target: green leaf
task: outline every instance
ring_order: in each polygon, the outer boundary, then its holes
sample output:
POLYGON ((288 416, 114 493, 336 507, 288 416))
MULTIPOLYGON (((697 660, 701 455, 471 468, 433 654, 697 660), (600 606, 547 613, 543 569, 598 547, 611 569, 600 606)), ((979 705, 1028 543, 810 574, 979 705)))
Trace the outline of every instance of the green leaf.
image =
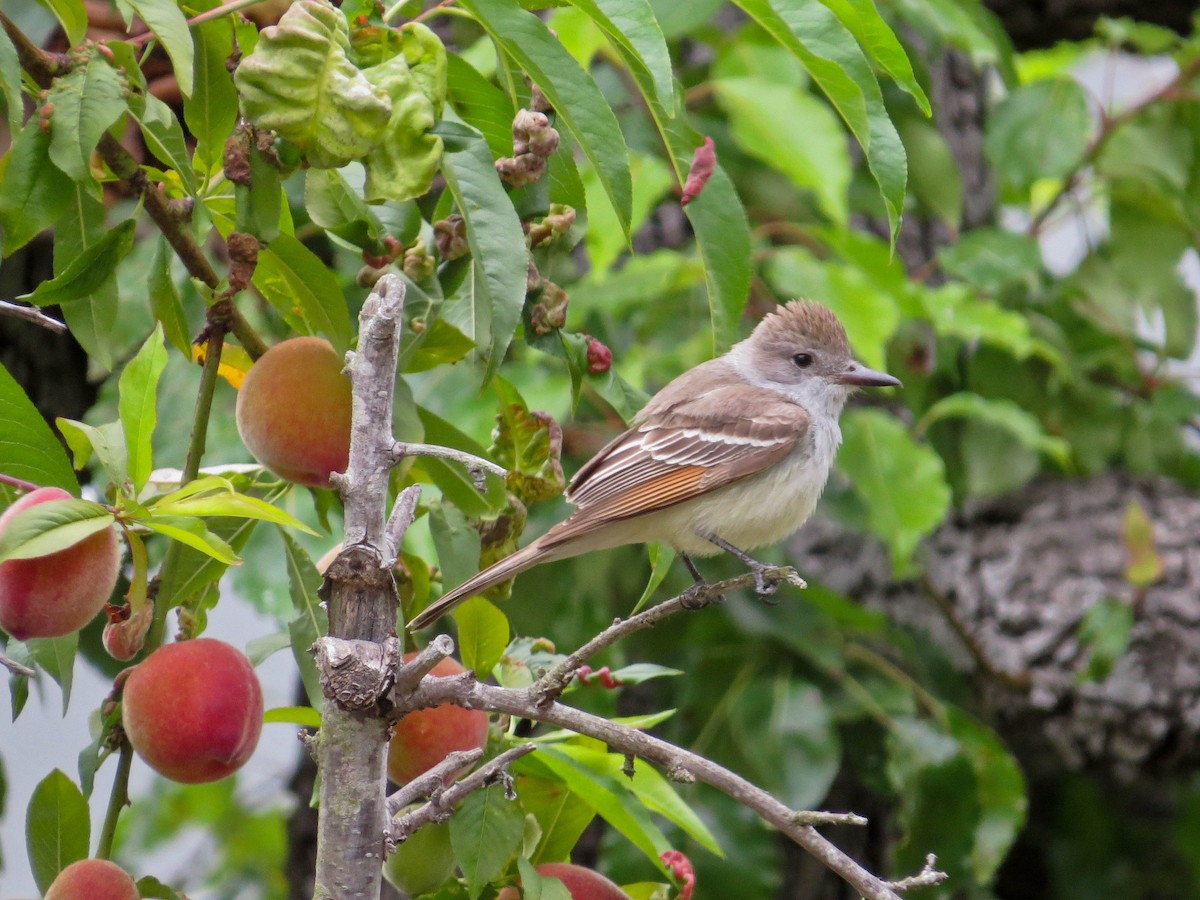
POLYGON ((233 53, 233 33, 229 15, 199 24, 192 31, 195 47, 193 90, 190 97, 185 96, 183 104, 185 121, 189 131, 197 140, 194 158, 194 165, 205 179, 222 164, 224 144, 234 126, 238 110, 237 95, 231 75, 226 66, 226 59, 233 53))
POLYGON ((882 94, 870 66, 853 36, 829 9, 816 0, 738 0, 737 4, 773 37, 793 52, 828 98, 857 139, 865 154, 868 167, 878 186, 886 210, 891 236, 894 244, 903 205, 907 172, 907 162, 904 148, 884 106, 882 94))
POLYGON ((26 815, 26 839, 31 870, 39 890, 44 893, 61 870, 72 863, 87 857, 90 839, 90 815, 87 802, 79 788, 61 770, 55 769, 38 784, 31 797, 26 815))
POLYGON ((838 468, 848 476, 866 503, 868 529, 889 544, 893 566, 899 573, 907 570, 919 540, 939 524, 949 509, 950 495, 941 458, 929 447, 915 443, 902 422, 878 410, 856 410, 842 418, 844 443, 838 457, 838 468))
POLYGON ((438 555, 438 564, 443 574, 443 584, 447 587, 463 583, 479 570, 480 537, 477 531, 471 527, 462 511, 444 502, 430 507, 429 521, 433 542, 438 555))
POLYGON ((525 302, 528 253, 520 221, 500 180, 487 144, 480 137, 468 142, 464 149, 443 155, 442 169, 447 185, 464 220, 471 254, 472 274, 468 296, 461 302, 467 306, 469 326, 462 330, 480 343, 486 338, 489 353, 485 382, 495 374, 514 335, 525 302))
MULTIPOLYGON (((927 210, 941 218, 957 232, 961 224, 964 190, 962 175, 947 141, 934 124, 915 115, 906 115, 899 118, 896 123, 909 159, 909 189, 914 198, 927 210)), ((947 245, 955 247, 958 243, 947 245)))
POLYGON ((102 199, 90 193, 83 184, 75 183, 69 189, 72 202, 54 227, 54 272, 56 279, 65 277, 69 269, 82 258, 89 255, 96 261, 91 272, 82 272, 79 283, 69 289, 73 291, 84 290, 82 297, 62 303, 63 316, 72 333, 92 358, 106 370, 112 368, 114 361, 114 342, 120 301, 115 267, 128 253, 133 238, 119 237, 112 260, 94 256, 113 232, 106 224, 106 210, 102 199))
MULTIPOLYGON (((167 604, 168 608, 181 605, 200 593, 210 584, 218 580, 227 569, 227 565, 209 554, 184 547, 174 568, 167 571, 159 587, 158 602, 167 604)), ((210 530, 227 543, 234 553, 241 553, 259 521, 252 519, 214 519, 207 522, 210 530)))
POLYGON ((1087 654, 1086 663, 1077 673, 1078 682, 1102 682, 1108 678, 1116 664, 1127 651, 1135 622, 1134 609, 1130 603, 1116 598, 1106 598, 1089 607, 1082 618, 1079 628, 1079 639, 1081 647, 1087 654))
POLYGON ((441 365, 450 364, 465 358, 475 347, 475 342, 454 326, 441 319, 436 319, 431 323, 427 322, 426 327, 412 342, 402 350, 399 371, 406 373, 427 371, 441 365))
POLYGON ((0 183, 0 224, 4 229, 4 253, 9 255, 27 243, 60 218, 71 202, 74 185, 49 159, 50 136, 40 129, 37 117, 31 117, 17 136, 5 158, 0 183))
POLYGON ((155 255, 150 268, 149 292, 151 308, 156 322, 160 325, 168 341, 185 356, 191 356, 191 343, 186 316, 180 295, 171 272, 171 265, 174 255, 164 236, 157 239, 155 255))
POLYGON ((64 450, 36 408, 13 377, 0 364, 0 433, 6 437, 0 442, 0 474, 44 486, 58 486, 73 494, 78 494, 78 484, 64 450))
POLYGON ((450 821, 450 835, 455 857, 467 881, 469 897, 473 900, 480 896, 484 886, 498 877, 508 861, 520 846, 524 829, 524 815, 519 805, 505 796, 505 788, 499 784, 469 794, 450 821))
POLYGON ((16 49, 6 31, 0 28, 0 87, 3 91, 10 136, 16 135, 21 131, 23 114, 22 81, 20 63, 16 49))
POLYGON ((503 612, 482 596, 476 596, 465 602, 454 611, 454 619, 457 625, 458 645, 465 668, 475 671, 478 677, 485 679, 503 656, 509 640, 509 622, 503 612))
POLYGON ((20 511, 9 521, 0 539, 0 562, 11 559, 29 559, 54 553, 71 546, 113 524, 116 516, 102 505, 90 501, 73 498, 47 501, 20 511))
POLYGON ((85 37, 88 25, 87 12, 83 0, 38 0, 39 5, 48 10, 57 18, 67 36, 69 42, 72 47, 81 42, 85 37))
POLYGON ((381 248, 380 240, 385 229, 375 212, 363 200, 359 193, 353 190, 340 172, 330 169, 309 169, 305 175, 305 207, 313 223, 360 247, 374 249, 381 248))
POLYGON ((96 54, 83 66, 72 69, 67 75, 56 78, 50 89, 46 102, 53 105, 53 114, 50 118, 51 136, 49 154, 51 161, 75 182, 91 181, 90 157, 105 131, 127 111, 127 105, 123 95, 125 86, 121 76, 104 58, 96 54))
POLYGON ((62 712, 66 715, 72 691, 74 663, 79 641, 79 632, 74 632, 59 637, 30 639, 25 643, 33 659, 60 687, 62 694, 62 712))
POLYGON ((181 92, 186 98, 193 94, 193 73, 194 45, 187 21, 176 0, 126 0, 162 44, 173 64, 173 71, 181 92))
POLYGON ((289 594, 296 614, 287 625, 292 650, 310 704, 316 709, 323 708, 324 698, 320 677, 310 649, 317 639, 328 634, 328 614, 318 594, 322 581, 322 577, 307 554, 285 530, 279 529, 285 547, 289 584, 289 594))
POLYGON ((234 76, 243 114, 260 129, 272 130, 304 151, 311 165, 321 168, 337 168, 370 152, 384 137, 393 110, 386 91, 372 84, 350 61, 349 30, 345 16, 331 4, 302 0, 291 5, 274 28, 262 31, 255 50, 241 61, 234 76))
POLYGON ((84 297, 100 286, 115 270, 118 263, 132 247, 136 223, 134 219, 127 219, 112 229, 98 241, 90 246, 79 256, 73 259, 62 272, 51 279, 43 282, 31 293, 19 298, 41 306, 64 303, 84 297))
POLYGON ((231 490, 175 500, 164 500, 151 506, 152 515, 209 517, 214 516, 256 519, 299 530, 312 536, 318 533, 284 510, 256 497, 231 490))
POLYGON ((952 706, 946 709, 950 733, 959 743, 974 772, 980 813, 974 832, 975 841, 970 858, 973 874, 978 884, 989 884, 1025 824, 1028 804, 1025 779, 1016 760, 995 732, 973 719, 960 709, 952 706))
POLYGON ((594 771, 555 746, 543 744, 536 755, 522 758, 514 767, 515 771, 553 778, 566 784, 580 801, 592 809, 650 859, 657 862, 659 853, 671 848, 670 843, 650 817, 649 811, 627 791, 618 779, 607 774, 594 771))
POLYGON ((521 775, 517 781, 517 791, 523 809, 534 816, 541 830, 542 835, 533 858, 534 863, 558 861, 567 858, 585 829, 595 816, 594 810, 580 800, 560 781, 521 775))
POLYGON ((321 334, 328 338, 338 353, 344 353, 350 344, 352 333, 347 306, 336 276, 316 255, 297 239, 289 235, 281 235, 260 251, 252 282, 294 329, 302 334, 321 334))
POLYGON ((1080 164, 1087 150, 1094 124, 1083 89, 1073 78, 1064 77, 1025 85, 1007 96, 988 116, 984 148, 993 169, 1001 179, 1019 189, 1026 189, 1039 179, 1064 177, 1080 164))
POLYGON ((270 709, 264 711, 263 720, 264 724, 279 723, 292 724, 307 728, 320 728, 322 718, 320 712, 313 707, 290 706, 292 707, 278 707, 270 709))
POLYGON ((1134 499, 1127 505, 1122 525, 1122 539, 1127 555, 1127 563, 1124 576, 1127 582, 1137 588, 1146 588, 1157 582, 1162 576, 1165 568, 1163 560, 1157 549, 1152 521, 1138 501, 1134 499))
MULTIPOLYGON (((189 194, 195 195, 197 189, 195 173, 191 165, 182 128, 171 107, 150 93, 137 97, 143 102, 134 106, 133 113, 148 148, 154 156, 177 173, 189 194)), ((188 72, 193 67, 189 63, 188 72)))
POLYGON ((115 485, 124 486, 128 480, 128 460, 124 434, 119 422, 113 422, 97 427, 60 417, 55 422, 71 450, 76 469, 82 469, 88 462, 93 452, 97 455, 110 481, 115 485))
POLYGON ((1065 439, 1048 435, 1036 417, 1011 400, 986 398, 970 392, 959 392, 942 398, 927 410, 917 425, 917 431, 922 434, 932 424, 943 419, 962 418, 976 419, 998 427, 1009 433, 1025 446, 1048 456, 1064 467, 1070 463, 1070 445, 1065 439))
POLYGON ((836 118, 824 104, 794 85, 773 83, 754 78, 735 78, 711 82, 728 116, 732 135, 744 152, 785 174, 796 186, 814 192, 824 212, 834 224, 845 228, 849 217, 848 189, 851 181, 851 169, 843 131, 836 118))
POLYGON ((603 32, 613 46, 617 47, 626 61, 645 69, 655 101, 665 108, 673 107, 674 79, 670 55, 664 36, 648 0, 570 0, 571 4, 586 14, 603 32))
POLYGON ((136 496, 146 483, 152 470, 152 437, 157 421, 157 385, 167 362, 161 327, 157 326, 132 361, 126 366, 119 379, 119 417, 124 431, 130 476, 136 496))
POLYGON ((511 57, 530 75, 555 109, 559 120, 566 125, 598 173, 624 232, 628 238, 632 196, 628 152, 614 113, 595 83, 536 16, 521 8, 517 0, 463 0, 461 5, 474 15, 503 53, 511 57))
POLYGON ((597 748, 588 741, 582 744, 570 742, 555 746, 554 752, 564 754, 599 775, 606 775, 635 796, 648 810, 662 816, 677 826, 703 847, 719 857, 724 855, 716 839, 698 816, 678 795, 664 776, 651 766, 643 762, 636 765, 631 779, 623 770, 626 763, 624 755, 597 748))
POLYGON ((206 527, 205 523, 198 519, 183 517, 156 516, 141 520, 141 525, 201 552, 226 565, 239 564, 240 560, 230 546, 206 527))
POLYGON ((511 128, 516 110, 509 96, 486 79, 459 55, 453 54, 447 58, 448 97, 452 106, 459 116, 483 135, 493 156, 502 157, 511 152, 513 146, 511 128))
POLYGON ((893 31, 880 14, 873 0, 820 0, 823 4, 831 9, 867 52, 896 83, 915 100, 926 117, 931 115, 930 103, 914 74, 911 63, 903 47, 893 31))
POLYGON ((941 248, 939 255, 943 270, 983 290, 995 292, 1012 283, 1036 284, 1043 270, 1041 250, 1035 238, 994 227, 973 228, 956 241, 941 248))

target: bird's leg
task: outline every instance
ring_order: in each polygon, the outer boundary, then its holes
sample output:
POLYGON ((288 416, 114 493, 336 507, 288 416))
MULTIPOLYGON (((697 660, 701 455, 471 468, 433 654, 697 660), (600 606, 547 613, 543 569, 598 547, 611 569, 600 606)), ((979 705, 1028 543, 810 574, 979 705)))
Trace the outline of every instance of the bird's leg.
POLYGON ((766 574, 773 566, 767 565, 756 560, 745 552, 719 537, 715 535, 697 531, 697 535, 739 559, 748 566, 754 576, 756 593, 764 599, 771 597, 776 591, 780 583, 777 578, 769 578, 766 574))
POLYGON ((691 609, 699 608, 699 604, 694 604, 693 600, 700 590, 709 584, 703 577, 696 567, 692 559, 685 554, 679 553, 678 555, 692 576, 695 582, 684 593, 682 601, 684 608, 691 609))

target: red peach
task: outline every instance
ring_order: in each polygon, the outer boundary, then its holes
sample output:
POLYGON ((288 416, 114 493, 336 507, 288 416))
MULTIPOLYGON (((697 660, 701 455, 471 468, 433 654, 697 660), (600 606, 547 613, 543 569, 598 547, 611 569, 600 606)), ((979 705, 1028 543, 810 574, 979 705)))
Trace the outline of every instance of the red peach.
POLYGON ((130 673, 123 690, 123 725, 132 747, 144 761, 163 776, 181 783, 202 783, 221 779, 240 768, 253 753, 260 735, 263 713, 263 700, 260 683, 247 657, 229 644, 214 639, 202 638, 168 644, 157 649, 130 673))
MULTIPOLYGON (((488 714, 482 710, 470 710, 451 704, 410 712, 394 726, 388 754, 388 776, 396 784, 402 786, 441 762, 449 752, 481 748, 486 744, 488 728, 488 714)), ((465 669, 455 660, 447 658, 437 664, 430 673, 438 678, 464 673, 465 669)), ((410 653, 405 655, 405 662, 411 661, 417 653, 410 653)), ((448 781, 465 770, 448 775, 448 781)))
MULTIPOLYGON (((120 568, 120 548, 115 528, 111 526, 59 551, 43 556, 25 559, 10 559, 0 564, 0 627, 15 639, 62 636, 80 629, 99 613, 115 588, 120 568)), ((21 511, 48 501, 72 498, 68 491, 55 487, 37 488, 15 501, 0 517, 0 535, 13 517, 21 511)))
POLYGON ((51 884, 45 896, 45 900, 139 900, 139 891, 132 877, 116 864, 104 859, 85 859, 74 862, 63 869, 51 884))
POLYGON ((313 487, 328 487, 331 472, 344 472, 348 463, 352 402, 351 379, 342 373, 343 361, 326 340, 315 337, 299 337, 276 344, 251 366, 239 390, 236 407, 237 427, 245 445, 260 463, 286 480, 313 487))
POLYGON ((629 900, 629 895, 607 878, 593 870, 569 863, 545 863, 536 867, 539 875, 557 878, 566 886, 573 900, 629 900))

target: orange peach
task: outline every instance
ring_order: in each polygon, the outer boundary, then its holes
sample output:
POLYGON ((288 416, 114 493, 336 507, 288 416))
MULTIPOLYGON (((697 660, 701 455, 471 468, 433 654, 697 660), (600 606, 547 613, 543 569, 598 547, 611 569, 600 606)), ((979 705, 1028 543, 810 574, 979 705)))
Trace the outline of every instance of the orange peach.
POLYGON ((140 757, 161 775, 181 783, 204 783, 224 778, 242 766, 252 754, 260 736, 263 714, 263 699, 260 683, 247 657, 229 644, 214 639, 200 638, 161 646, 131 672, 123 689, 123 726, 131 744, 140 757))
POLYGON ((139 891, 132 877, 116 864, 104 859, 84 859, 70 864, 61 871, 50 886, 44 900, 139 900, 139 891))
POLYGON ((236 406, 236 421, 242 440, 258 462, 286 480, 313 487, 328 487, 330 473, 346 471, 349 451, 352 398, 350 378, 342 373, 343 361, 326 339, 302 337, 283 341, 267 351, 248 371, 239 391, 236 406))
MULTIPOLYGON (((470 710, 451 704, 444 705, 410 712, 394 726, 388 754, 388 776, 396 784, 402 786, 425 772, 443 760, 449 752, 481 748, 487 743, 488 715, 484 710, 470 710)), ((466 670, 456 661, 448 658, 438 663, 430 674, 442 677, 460 674, 466 670)), ((406 663, 417 655, 409 652, 405 657, 406 663)), ((456 772, 447 777, 448 781, 462 772, 456 772)))
MULTIPOLYGON (((61 636, 79 630, 98 614, 114 590, 120 568, 120 547, 115 528, 111 526, 59 551, 43 556, 25 559, 13 559, 0 563, 0 627, 16 639, 61 636)), ((70 499, 72 495, 59 487, 46 487, 34 490, 15 501, 0 517, 0 535, 19 512, 48 501, 70 499)))

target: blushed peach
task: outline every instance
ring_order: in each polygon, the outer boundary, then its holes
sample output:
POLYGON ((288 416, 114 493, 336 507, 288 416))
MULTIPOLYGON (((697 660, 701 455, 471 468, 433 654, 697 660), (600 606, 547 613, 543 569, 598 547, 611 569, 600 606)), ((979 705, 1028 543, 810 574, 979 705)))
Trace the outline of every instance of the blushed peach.
MULTIPOLYGON (((394 727, 388 754, 388 776, 396 784, 402 786, 441 762, 449 752, 481 748, 487 743, 488 715, 484 710, 470 710, 451 704, 444 705, 414 711, 408 714, 394 727)), ((438 663, 430 673, 438 678, 464 673, 465 669, 455 660, 448 658, 438 663)), ((411 653, 405 655, 405 662, 411 661, 417 654, 411 653)), ((447 780, 457 776, 462 771, 450 774, 447 780)))
POLYGON ((214 639, 200 638, 161 646, 132 671, 123 689, 123 724, 130 743, 141 758, 163 776, 181 783, 204 783, 224 778, 242 766, 254 752, 262 729, 263 701, 260 683, 247 657, 231 645, 214 639))
POLYGON ((45 900, 139 900, 139 892, 133 878, 116 864, 104 859, 84 859, 73 863, 64 868, 51 884, 45 896, 45 900))
POLYGON ((330 473, 346 471, 349 453, 352 397, 350 378, 342 373, 343 361, 326 339, 302 336, 276 344, 251 366, 239 390, 236 407, 236 421, 242 440, 258 462, 286 480, 313 487, 328 487, 330 473))
MULTIPOLYGON (((8 560, 0 564, 0 627, 13 637, 19 639, 62 636, 80 629, 99 613, 114 590, 120 568, 120 547, 115 528, 111 526, 57 552, 34 558, 8 560)), ((68 491, 55 487, 45 487, 34 490, 15 501, 0 517, 0 535, 18 513, 47 501, 72 499, 68 491)))

